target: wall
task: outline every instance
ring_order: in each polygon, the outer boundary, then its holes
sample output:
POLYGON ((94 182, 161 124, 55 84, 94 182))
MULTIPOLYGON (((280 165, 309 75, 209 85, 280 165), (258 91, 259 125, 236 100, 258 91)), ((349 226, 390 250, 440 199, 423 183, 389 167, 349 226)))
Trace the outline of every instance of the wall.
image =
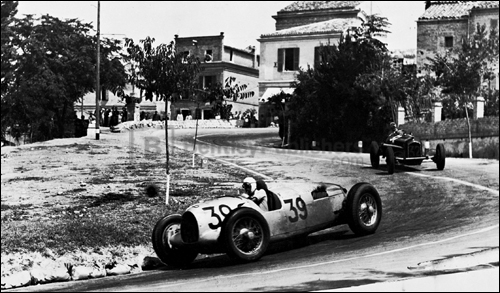
POLYGON ((228 46, 224 46, 222 61, 230 62, 244 66, 254 68, 258 67, 257 66, 257 65, 254 54, 247 52, 245 52, 239 49, 228 46), (231 50, 233 53, 232 62, 230 56, 231 54, 231 50))
MULTIPOLYGON (((499 17, 499 13, 498 9, 474 9, 471 14, 469 24, 469 32, 473 34, 476 30, 476 26, 479 22, 480 25, 486 25, 486 30, 489 32, 491 28, 491 19, 496 19, 497 23, 496 31, 498 36, 499 30, 499 23, 498 25, 499 17)), ((499 62, 497 57, 496 64, 493 64, 493 68, 495 68, 494 72, 496 72, 496 77, 492 86, 493 87, 498 90, 499 88, 499 73, 498 75, 499 67, 499 62)))
POLYGON ((190 54, 200 58, 199 60, 203 62, 206 50, 212 50, 213 61, 221 61, 223 52, 223 42, 224 36, 221 32, 221 35, 215 36, 181 37, 176 36, 175 40, 177 52, 190 51, 190 54))
POLYGON ((476 26, 478 22, 481 25, 485 24, 488 32, 491 29, 490 24, 490 20, 492 19, 496 19, 497 21, 497 26, 496 30, 498 35, 498 27, 499 13, 498 9, 474 9, 471 14, 469 24, 469 32, 473 34, 476 30, 476 26))
POLYGON ((266 81, 293 80, 296 73, 296 71, 290 71, 278 72, 277 67, 273 67, 278 60, 278 49, 283 48, 300 48, 299 57, 299 66, 304 69, 307 69, 308 63, 312 68, 314 64, 314 48, 320 46, 320 44, 328 44, 329 41, 332 44, 338 44, 340 36, 339 34, 330 34, 328 35, 306 37, 290 37, 274 38, 270 40, 260 39, 261 59, 261 64, 259 70, 259 76, 261 81, 266 81))
MULTIPOLYGON (((435 123, 407 123, 400 126, 400 128, 413 134, 417 140, 429 140, 431 147, 433 151, 438 143, 444 143, 447 156, 456 157, 469 157, 468 144, 468 128, 466 119, 461 119, 446 120, 435 123)), ((486 117, 474 120, 470 120, 473 146, 473 158, 492 158, 499 159, 499 117, 486 117)))
POLYGON ((243 112, 250 108, 255 108, 258 112, 258 100, 259 96, 258 87, 258 77, 248 75, 239 73, 232 71, 224 71, 224 81, 227 77, 231 76, 236 78, 236 81, 238 85, 246 84, 247 86, 246 92, 254 91, 254 96, 249 98, 236 100, 238 102, 229 102, 227 103, 233 105, 232 112, 233 114, 239 111, 243 112))
POLYGON ((443 20, 421 21, 417 21, 417 66, 418 70, 423 72, 423 65, 429 62, 427 59, 428 57, 432 58, 437 53, 444 53, 446 49, 445 46, 445 36, 453 36, 453 48, 460 48, 460 43, 463 37, 467 35, 468 23, 467 19, 462 19, 460 20, 443 20))

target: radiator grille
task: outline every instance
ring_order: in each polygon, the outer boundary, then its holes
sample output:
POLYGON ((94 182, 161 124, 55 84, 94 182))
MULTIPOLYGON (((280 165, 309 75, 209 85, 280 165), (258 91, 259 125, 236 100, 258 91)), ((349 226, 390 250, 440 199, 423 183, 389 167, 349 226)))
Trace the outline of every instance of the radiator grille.
POLYGON ((418 142, 413 142, 409 144, 408 149, 408 156, 406 157, 421 157, 422 155, 421 144, 418 142))

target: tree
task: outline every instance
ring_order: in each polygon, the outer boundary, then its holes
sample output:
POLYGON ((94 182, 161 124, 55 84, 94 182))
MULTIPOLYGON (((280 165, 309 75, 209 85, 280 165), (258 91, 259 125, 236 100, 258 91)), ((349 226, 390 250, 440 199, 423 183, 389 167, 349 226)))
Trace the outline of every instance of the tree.
MULTIPOLYGON (((199 58, 192 56, 187 56, 177 51, 173 41, 168 44, 161 44, 156 47, 153 46, 155 39, 148 36, 140 42, 142 46, 135 44, 132 39, 126 39, 125 43, 128 54, 126 58, 130 63, 129 81, 134 86, 145 92, 146 99, 152 99, 154 93, 155 95, 167 103, 169 101, 174 102, 183 96, 187 98, 193 95, 196 87, 196 78, 200 70, 200 63, 199 58)), ((167 204, 168 203, 170 176, 168 138, 168 116, 165 122, 166 152, 166 168, 167 182, 166 186, 167 204)))
POLYGON ((133 40, 128 38, 125 39, 125 45, 127 48, 127 54, 126 58, 129 68, 129 82, 135 87, 139 88, 144 94, 146 100, 152 100, 154 94, 161 100, 166 101, 174 101, 183 95, 184 99, 193 94, 196 87, 196 79, 197 75, 200 71, 200 59, 192 55, 187 57, 182 53, 176 52, 176 47, 173 41, 168 44, 161 44, 154 48, 155 39, 148 36, 144 39, 140 40, 141 45, 135 44, 133 40))
POLYGON ((204 89, 205 95, 201 95, 203 102, 208 102, 212 104, 212 109, 215 115, 220 115, 222 119, 230 120, 232 105, 228 104, 227 105, 227 101, 236 101, 239 99, 244 99, 249 98, 254 96, 254 91, 246 91, 249 85, 245 84, 241 84, 237 83, 236 78, 231 76, 229 76, 223 83, 219 82, 215 83, 208 88, 204 89))
POLYGON ((17 12, 18 1, 1 1, 1 90, 2 98, 8 87, 12 79, 13 75, 13 67, 14 57, 16 53, 14 49, 12 44, 12 40, 14 36, 11 25, 17 12))
POLYGON ((471 134, 469 112, 468 108, 471 108, 475 98, 484 95, 487 91, 487 87, 484 86, 484 80, 491 80, 494 76, 495 70, 498 70, 498 32, 494 29, 490 30, 489 35, 486 30, 486 26, 477 24, 475 32, 469 36, 464 37, 460 48, 453 53, 447 52, 443 55, 439 54, 431 60, 431 69, 435 72, 438 79, 438 83, 443 87, 443 93, 448 94, 452 103, 456 104, 464 110, 468 125, 469 143, 469 157, 472 158, 472 138, 471 134))
MULTIPOLYGON (((96 37, 90 35, 93 26, 83 23, 76 19, 61 20, 46 14, 37 19, 31 14, 22 19, 15 19, 11 28, 13 33, 12 47, 17 53, 14 59, 12 80, 8 85, 5 93, 2 97, 2 132, 11 127, 16 127, 18 134, 28 134, 32 141, 72 136, 74 128, 74 103, 80 99, 87 93, 95 90, 96 54, 96 37)), ((116 57, 120 47, 117 42, 105 39, 102 43, 103 51, 105 68, 101 73, 108 89, 115 90, 124 85, 123 66, 116 57), (108 62, 107 60, 112 54, 116 55, 108 62)))
POLYGON ((287 116, 293 121, 291 126, 292 139, 295 143, 302 139, 306 142, 313 140, 326 143, 355 141, 365 138, 374 138, 381 135, 382 131, 379 125, 391 119, 390 109, 380 94, 372 92, 358 83, 358 77, 362 75, 374 74, 374 69, 381 61, 388 52, 385 44, 378 40, 375 36, 388 32, 384 29, 388 24, 385 17, 368 16, 366 22, 360 27, 350 29, 342 37, 337 45, 323 45, 319 50, 321 62, 313 68, 309 67, 305 70, 301 69, 297 76, 297 82, 292 85, 296 88, 288 106, 287 116))

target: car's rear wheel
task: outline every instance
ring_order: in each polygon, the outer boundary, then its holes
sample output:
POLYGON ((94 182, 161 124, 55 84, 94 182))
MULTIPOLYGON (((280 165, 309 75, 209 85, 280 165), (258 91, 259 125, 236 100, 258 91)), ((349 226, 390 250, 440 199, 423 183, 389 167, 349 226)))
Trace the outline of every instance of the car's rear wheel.
POLYGON ((223 227, 222 236, 223 241, 226 246, 227 252, 231 258, 243 261, 254 261, 260 259, 264 254, 268 246, 270 238, 270 231, 266 221, 262 215, 256 211, 248 208, 243 208, 235 211, 230 215, 228 217, 223 227))
POLYGON ((378 143, 374 141, 373 140, 370 146, 370 159, 372 167, 376 169, 377 168, 379 167, 380 160, 379 147, 378 143))
POLYGON ((185 267, 194 261, 198 254, 197 252, 185 247, 175 247, 170 241, 172 237, 180 232, 180 227, 182 218, 181 215, 176 214, 176 215, 165 216, 157 222, 153 230, 152 237, 152 241, 154 250, 160 260, 167 265, 175 267, 185 267))
POLYGON ((362 235, 373 234, 379 226, 382 216, 382 206, 380 197, 378 192, 373 185, 366 183, 356 183, 349 191, 346 200, 347 222, 351 230, 358 235, 362 235))
POLYGON ((393 174, 395 169, 395 159, 394 152, 392 148, 393 147, 386 147, 386 161, 388 169, 388 173, 391 174, 393 174))
POLYGON ((433 159, 436 164, 437 169, 439 170, 443 170, 445 166, 445 159, 446 157, 444 145, 441 143, 439 143, 436 148, 436 152, 435 155, 433 159))

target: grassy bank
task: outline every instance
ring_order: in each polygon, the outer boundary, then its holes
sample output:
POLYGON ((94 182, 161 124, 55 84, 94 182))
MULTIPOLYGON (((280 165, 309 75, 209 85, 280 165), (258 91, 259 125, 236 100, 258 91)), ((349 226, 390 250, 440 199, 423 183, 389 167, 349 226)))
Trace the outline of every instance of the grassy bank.
POLYGON ((34 145, 12 150, 8 156, 2 156, 2 185, 1 232, 2 276, 10 272, 29 267, 34 260, 28 261, 23 264, 17 264, 15 259, 30 253, 45 258, 56 259, 62 256, 78 254, 82 263, 104 254, 113 254, 124 259, 126 253, 137 254, 137 246, 143 250, 152 251, 151 239, 152 229, 158 219, 167 214, 180 213, 190 205, 204 198, 210 198, 237 191, 217 184, 221 182, 240 182, 246 174, 214 162, 205 163, 202 168, 198 157, 194 168, 192 164, 192 154, 178 149, 170 156, 171 170, 170 205, 165 205, 165 153, 143 153, 140 148, 129 149, 123 141, 110 139, 97 141, 79 139, 76 143, 65 141, 58 145, 34 145), (4 163, 11 166, 4 171, 4 163))

